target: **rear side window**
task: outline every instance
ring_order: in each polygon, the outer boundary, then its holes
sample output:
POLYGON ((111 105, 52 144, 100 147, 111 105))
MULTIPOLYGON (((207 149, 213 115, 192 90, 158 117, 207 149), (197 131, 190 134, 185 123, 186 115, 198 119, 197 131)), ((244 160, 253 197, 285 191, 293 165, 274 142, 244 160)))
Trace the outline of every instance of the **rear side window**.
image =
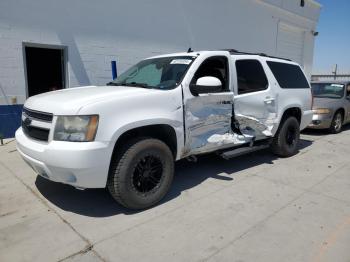
POLYGON ((243 94, 260 91, 264 90, 268 88, 268 81, 263 68, 260 62, 256 60, 236 60, 236 65, 238 85, 238 94, 243 94))
POLYGON ((300 67, 296 65, 289 64, 277 62, 267 61, 267 63, 279 84, 281 88, 290 89, 297 89, 310 88, 310 87, 307 80, 300 67))

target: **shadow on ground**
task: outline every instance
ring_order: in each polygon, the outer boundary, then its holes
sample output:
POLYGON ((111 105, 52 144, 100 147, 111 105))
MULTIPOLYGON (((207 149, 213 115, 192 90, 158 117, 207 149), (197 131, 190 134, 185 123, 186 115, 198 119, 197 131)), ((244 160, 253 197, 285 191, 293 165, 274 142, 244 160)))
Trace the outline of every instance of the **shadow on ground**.
MULTIPOLYGON (((227 181, 227 183, 234 183, 235 177, 238 172, 249 168, 263 164, 272 164, 277 157, 269 152, 268 150, 264 150, 229 160, 225 160, 215 154, 211 154, 199 157, 196 163, 185 160, 178 161, 175 166, 176 170, 174 180, 170 191, 160 205, 177 197, 184 191, 200 185, 203 181, 210 178, 227 181)), ((122 207, 115 202, 106 189, 89 189, 82 191, 78 190, 71 186, 49 181, 39 176, 38 176, 35 183, 40 193, 50 202, 60 208, 67 211, 86 216, 95 217, 106 217, 121 214, 133 214, 138 212, 128 210, 122 207)), ((300 150, 310 146, 312 141, 302 139, 300 143, 300 150)))

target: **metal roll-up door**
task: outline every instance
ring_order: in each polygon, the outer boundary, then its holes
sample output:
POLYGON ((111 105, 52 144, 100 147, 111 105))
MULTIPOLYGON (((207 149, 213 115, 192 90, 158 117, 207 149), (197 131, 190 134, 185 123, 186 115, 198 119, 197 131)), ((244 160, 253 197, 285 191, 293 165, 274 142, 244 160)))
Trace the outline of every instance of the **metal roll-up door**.
POLYGON ((301 28, 296 27, 285 23, 279 23, 277 41, 277 56, 290 59, 302 65, 304 61, 304 51, 305 31, 301 28))

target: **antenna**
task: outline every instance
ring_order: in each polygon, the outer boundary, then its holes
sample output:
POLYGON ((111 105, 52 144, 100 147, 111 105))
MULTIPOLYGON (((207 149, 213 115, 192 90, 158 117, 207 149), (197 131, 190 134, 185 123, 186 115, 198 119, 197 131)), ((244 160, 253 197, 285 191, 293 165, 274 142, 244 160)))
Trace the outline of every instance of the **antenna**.
POLYGON ((193 51, 191 47, 190 47, 187 52, 188 53, 194 52, 193 51))

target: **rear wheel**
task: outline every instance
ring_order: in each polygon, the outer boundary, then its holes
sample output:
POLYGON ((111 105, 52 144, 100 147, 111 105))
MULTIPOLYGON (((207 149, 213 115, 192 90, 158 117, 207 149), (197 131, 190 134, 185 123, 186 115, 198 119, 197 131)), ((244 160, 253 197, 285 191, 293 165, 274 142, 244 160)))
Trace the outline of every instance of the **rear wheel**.
POLYGON ((129 142, 119 154, 113 158, 107 185, 109 191, 116 201, 125 207, 132 209, 144 209, 153 206, 163 198, 168 191, 172 182, 174 171, 174 162, 172 153, 166 144, 159 140, 150 138, 142 138, 129 142))
POLYGON ((330 130, 331 133, 336 134, 341 132, 343 123, 343 116, 341 112, 339 110, 334 116, 329 130, 330 130))
POLYGON ((295 117, 291 116, 286 119, 282 124, 274 138, 273 142, 271 146, 273 153, 279 156, 284 157, 289 157, 296 154, 298 150, 298 146, 300 138, 300 126, 298 121, 295 117))

